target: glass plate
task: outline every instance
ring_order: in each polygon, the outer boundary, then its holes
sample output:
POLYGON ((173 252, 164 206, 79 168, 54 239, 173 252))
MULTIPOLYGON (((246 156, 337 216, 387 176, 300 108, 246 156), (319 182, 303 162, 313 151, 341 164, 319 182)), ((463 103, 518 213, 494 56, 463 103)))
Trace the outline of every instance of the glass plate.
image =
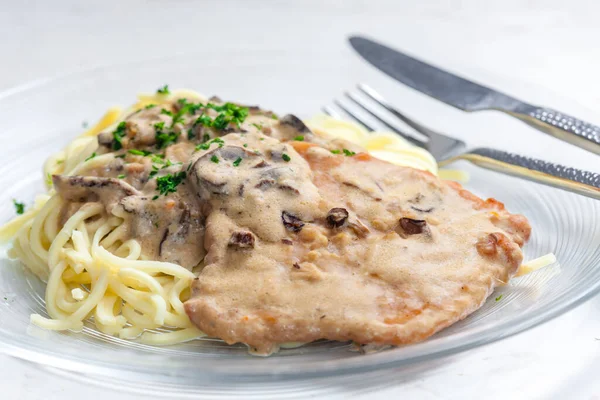
MULTIPOLYGON (((527 215, 533 227, 533 236, 525 251, 526 260, 554 251, 560 263, 514 281, 497 291, 482 308, 467 318, 422 343, 367 355, 350 352, 348 343, 320 341, 296 349, 284 350, 268 359, 248 356, 245 345, 228 346, 215 339, 205 339, 170 347, 152 347, 103 335, 87 325, 81 334, 47 331, 28 324, 31 312, 44 314, 44 284, 4 255, 0 262, 0 351, 47 366, 136 384, 151 392, 171 391, 173 387, 194 389, 210 382, 283 380, 367 372, 388 367, 406 366, 479 346, 523 331, 567 311, 597 293, 600 287, 600 209, 600 202, 473 167, 468 164, 455 164, 452 168, 466 169, 472 176, 467 188, 484 197, 494 197, 504 202, 510 211, 527 215), (501 301, 493 300, 502 293, 501 301)), ((153 90, 167 82, 172 88, 190 87, 209 95, 217 94, 223 98, 258 104, 279 111, 291 110, 307 117, 327 100, 355 81, 357 76, 390 84, 370 71, 355 69, 345 70, 339 61, 299 64, 286 55, 265 53, 262 57, 243 53, 236 54, 235 62, 207 54, 187 55, 95 69, 37 82, 0 94, 0 119, 2 123, 0 182, 3 189, 0 195, 0 222, 13 217, 11 198, 25 200, 30 204, 35 194, 43 190, 41 166, 47 156, 60 148, 82 131, 82 120, 94 121, 111 105, 133 103, 135 93, 153 90), (316 77, 314 84, 306 77, 316 77)), ((435 112, 453 121, 467 121, 462 114, 430 103, 423 109, 423 99, 416 96, 413 105, 417 119, 427 112, 435 112)), ((472 116, 464 131, 470 133, 483 118, 472 116)), ((514 121, 516 131, 543 136, 514 121)), ((499 133, 506 121, 488 128, 499 133)), ((467 134, 464 138, 473 143, 475 137, 467 134)))

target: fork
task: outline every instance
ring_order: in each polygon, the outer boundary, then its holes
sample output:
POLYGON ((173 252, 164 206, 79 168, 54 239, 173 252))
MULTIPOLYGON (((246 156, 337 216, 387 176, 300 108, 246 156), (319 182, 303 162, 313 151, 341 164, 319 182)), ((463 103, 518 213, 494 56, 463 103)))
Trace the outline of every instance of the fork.
MULTIPOLYGON (((437 132, 410 118, 395 108, 373 89, 363 83, 356 86, 359 92, 372 100, 367 102, 353 92, 346 92, 345 96, 354 104, 358 106, 369 115, 391 130, 410 142, 430 152, 441 167, 462 159, 484 168, 572 192, 592 198, 600 200, 600 174, 565 166, 504 151, 490 148, 478 148, 467 150, 466 142, 441 133, 437 132), (382 115, 394 116, 415 130, 419 135, 410 134, 389 123, 382 115)), ((335 105, 341 109, 349 117, 370 131, 376 130, 374 126, 354 112, 340 101, 334 100, 335 105)), ((338 118, 343 118, 334 108, 326 106, 321 109, 328 115, 338 118)))

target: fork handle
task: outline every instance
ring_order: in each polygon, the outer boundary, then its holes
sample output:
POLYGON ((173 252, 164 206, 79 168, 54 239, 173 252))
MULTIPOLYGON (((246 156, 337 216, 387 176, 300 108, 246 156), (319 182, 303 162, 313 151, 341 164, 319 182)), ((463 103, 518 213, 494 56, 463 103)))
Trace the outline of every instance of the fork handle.
POLYGON ((514 111, 508 112, 512 115, 518 118, 535 128, 562 140, 592 152, 600 155, 600 127, 583 121, 576 118, 552 109, 548 108, 533 106, 526 104, 520 104, 514 111))
POLYGON ((600 174, 549 162, 489 148, 478 148, 439 163, 442 166, 459 159, 467 160, 476 165, 491 170, 543 184, 600 200, 600 174))

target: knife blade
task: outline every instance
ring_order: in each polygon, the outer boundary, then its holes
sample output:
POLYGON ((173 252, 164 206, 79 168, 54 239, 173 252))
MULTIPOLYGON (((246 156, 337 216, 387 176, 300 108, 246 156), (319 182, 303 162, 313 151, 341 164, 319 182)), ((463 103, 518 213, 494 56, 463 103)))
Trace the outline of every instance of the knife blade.
POLYGON ((456 108, 469 112, 485 110, 495 110, 504 112, 525 122, 534 128, 589 151, 600 155, 600 127, 594 125, 549 108, 532 105, 490 88, 471 81, 429 64, 396 50, 361 36, 353 36, 348 39, 352 47, 367 61, 386 74, 410 87, 456 108))

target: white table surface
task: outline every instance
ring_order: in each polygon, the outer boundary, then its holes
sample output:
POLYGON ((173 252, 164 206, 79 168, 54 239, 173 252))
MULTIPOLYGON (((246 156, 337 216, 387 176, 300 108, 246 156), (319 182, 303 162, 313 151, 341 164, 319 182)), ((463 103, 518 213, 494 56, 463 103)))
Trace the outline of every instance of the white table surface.
MULTIPOLYGON (((295 49, 298 62, 319 62, 319 57, 351 57, 344 40, 349 33, 362 32, 442 64, 468 63, 471 72, 486 71, 508 79, 513 78, 548 88, 593 110, 600 111, 600 48, 599 1, 533 1, 507 0, 500 2, 477 1, 297 1, 293 2, 257 1, 162 1, 156 0, 106 1, 16 1, 0 0, 0 91, 34 80, 85 68, 201 49, 230 54, 239 49, 257 52, 295 49)), ((379 373, 377 377, 366 377, 361 391, 354 385, 316 381, 314 386, 329 385, 329 397, 346 397, 350 395, 374 399, 400 398, 419 399, 473 398, 506 399, 600 399, 600 296, 543 325, 505 340, 451 357, 432 367, 399 380, 393 370, 379 373)), ((91 400, 108 398, 112 400, 153 398, 149 396, 100 388, 0 354, 0 398, 14 400, 85 398, 91 400)), ((548 158, 599 171, 598 159, 577 149, 566 148, 548 139, 552 150, 548 158)), ((531 146, 533 156, 540 135, 521 139, 531 146)))

